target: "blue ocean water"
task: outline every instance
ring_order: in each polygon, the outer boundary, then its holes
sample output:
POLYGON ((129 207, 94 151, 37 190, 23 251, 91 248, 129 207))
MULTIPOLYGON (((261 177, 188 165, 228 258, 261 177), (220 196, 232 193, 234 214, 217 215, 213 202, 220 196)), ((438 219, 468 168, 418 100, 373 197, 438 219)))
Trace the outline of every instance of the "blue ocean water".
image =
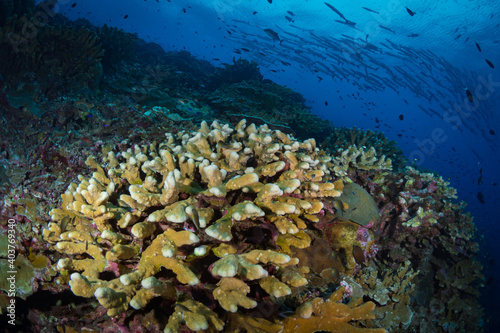
MULTIPOLYGON (((332 121, 335 125, 383 131, 389 139, 397 141, 410 161, 421 168, 437 171, 456 188, 460 199, 468 203, 468 209, 475 218, 486 280, 483 290, 484 305, 490 314, 495 313, 499 297, 498 278, 500 272, 497 236, 500 231, 497 214, 500 197, 498 189, 499 178, 500 92, 500 38, 498 34, 500 21, 500 1, 368 1, 353 1, 339 0, 326 2, 319 0, 256 0, 214 1, 152 0, 88 1, 59 1, 56 10, 72 19, 86 18, 99 27, 105 24, 138 34, 142 39, 159 44, 166 50, 186 50, 195 56, 217 65, 240 58, 257 61, 264 77, 289 87, 304 95, 312 112, 332 121)), ((499 325, 497 318, 493 317, 492 326, 499 325)))

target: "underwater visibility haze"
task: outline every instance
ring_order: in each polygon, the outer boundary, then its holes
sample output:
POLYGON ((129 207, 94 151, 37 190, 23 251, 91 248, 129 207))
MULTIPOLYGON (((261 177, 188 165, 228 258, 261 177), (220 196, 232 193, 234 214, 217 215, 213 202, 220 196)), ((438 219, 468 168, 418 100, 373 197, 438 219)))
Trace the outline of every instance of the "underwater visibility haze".
POLYGON ((406 332, 496 332, 500 329, 498 277, 500 273, 498 236, 500 101, 500 1, 330 0, 178 0, 68 1, 0 0, 0 268, 0 331, 5 332, 406 332))

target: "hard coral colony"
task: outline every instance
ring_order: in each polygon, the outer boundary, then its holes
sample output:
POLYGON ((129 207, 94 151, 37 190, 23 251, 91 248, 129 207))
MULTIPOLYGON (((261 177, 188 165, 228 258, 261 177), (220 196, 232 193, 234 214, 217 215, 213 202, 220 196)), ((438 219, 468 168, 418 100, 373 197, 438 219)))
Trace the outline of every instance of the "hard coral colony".
MULTIPOLYGON (((344 294, 338 290, 334 295, 325 284, 322 292, 309 296, 301 295, 308 287, 312 276, 320 274, 334 276, 329 268, 317 272, 298 261, 294 249, 314 248, 313 241, 324 237, 323 231, 333 217, 324 211, 333 198, 341 197, 342 179, 335 180, 332 158, 320 152, 314 140, 297 141, 290 135, 241 122, 234 128, 214 122, 210 128, 205 122, 197 133, 168 134, 165 142, 142 147, 136 146, 122 153, 109 152, 101 165, 89 157, 87 164, 96 170, 90 179, 79 177, 79 183, 70 185, 64 194, 62 207, 51 212, 53 221, 44 231, 44 238, 65 256, 57 262, 57 270, 67 278, 74 295, 96 298, 110 316, 118 316, 130 308, 143 309, 151 299, 161 297, 171 313, 164 332, 178 332, 184 324, 191 330, 227 330, 224 323, 237 317, 276 332, 303 322, 310 328, 321 329, 330 325, 332 331, 355 331, 349 320, 373 319, 374 302, 360 304, 361 299, 353 300, 346 305, 339 302, 344 294), (282 321, 274 317, 284 300, 296 314, 282 321), (337 313, 333 318, 324 311, 333 307, 337 313), (271 310, 259 312, 263 305, 271 306, 271 310), (327 301, 316 296, 333 294, 327 301), (107 271, 112 272, 113 278, 102 278, 107 271), (72 220, 62 228, 63 220, 72 220)), ((320 252, 330 251, 324 247, 317 247, 320 252)), ((384 331, 366 328, 367 332, 384 331)))
MULTIPOLYGON (((95 170, 90 178, 79 176, 63 195, 61 208, 51 210, 52 221, 43 230, 43 240, 60 254, 48 277, 61 286, 69 286, 74 295, 97 301, 107 314, 89 328, 89 323, 71 319, 72 327, 97 331, 117 330, 128 326, 130 330, 176 332, 196 331, 251 332, 373 332, 417 330, 427 327, 470 327, 480 315, 465 310, 475 306, 477 291, 473 286, 481 279, 480 267, 472 258, 477 246, 468 242, 474 233, 470 218, 461 214, 461 206, 450 203, 455 194, 442 179, 410 168, 404 173, 391 172, 391 159, 375 156, 373 151, 353 146, 330 155, 317 148, 314 139, 298 141, 288 134, 263 126, 247 125, 243 119, 234 128, 215 122, 210 126, 204 121, 198 131, 167 134, 164 142, 113 151, 104 146, 102 163, 89 156, 85 164, 95 170), (425 313, 430 304, 441 312, 425 313), (430 256, 433 251, 440 253, 446 260, 430 256), (156 312, 154 321, 148 313, 156 312), (467 269, 476 273, 467 275, 467 269)), ((58 330, 71 325, 60 322, 58 330)))

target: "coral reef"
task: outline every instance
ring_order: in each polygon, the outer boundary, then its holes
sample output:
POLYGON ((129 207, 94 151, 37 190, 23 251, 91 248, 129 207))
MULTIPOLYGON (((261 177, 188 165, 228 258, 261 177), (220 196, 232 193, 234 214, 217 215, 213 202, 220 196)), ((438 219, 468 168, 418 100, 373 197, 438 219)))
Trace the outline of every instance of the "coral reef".
MULTIPOLYGON (((175 301, 180 312, 199 313, 192 321, 185 315, 177 317, 177 310, 168 320, 167 331, 174 331, 183 323, 193 330, 212 327, 220 331, 225 314, 221 309, 234 313, 240 308, 253 310, 262 300, 248 298, 249 293, 259 287, 268 295, 276 298, 295 297, 297 288, 307 286, 308 266, 297 267, 299 260, 291 255, 290 247, 305 248, 311 246, 311 239, 321 237, 322 233, 315 225, 322 223, 324 200, 342 195, 331 180, 331 158, 319 155, 314 140, 300 142, 282 132, 269 130, 267 126, 248 125, 242 121, 234 128, 214 122, 210 127, 204 122, 198 132, 190 133, 167 134, 167 140, 159 145, 136 146, 120 153, 108 152, 102 166, 90 157, 86 163, 95 170, 91 178, 80 176, 78 184, 71 184, 63 196, 62 208, 51 210, 52 221, 43 232, 44 237, 63 257, 56 265, 58 272, 67 277, 74 295, 96 298, 110 316, 118 316, 129 308, 142 309, 153 297, 161 297, 168 301, 177 300, 177 293, 196 295, 195 291, 204 295, 185 302, 175 301), (220 307, 206 308, 199 302, 203 299, 214 299, 220 307), (217 284, 213 292, 199 290, 200 285, 217 284), (107 270, 115 277, 104 280, 100 277, 107 270)), ((331 242, 343 246, 337 238, 331 237, 331 242)), ((369 305, 367 313, 374 309, 369 305)), ((367 319, 365 315, 356 319, 367 319)))
POLYGON ((341 177, 347 175, 354 170, 392 170, 392 160, 384 155, 377 157, 377 153, 373 147, 367 149, 363 147, 350 146, 346 149, 338 149, 334 160, 335 168, 334 170, 337 176, 341 177))
MULTIPOLYGON (((379 133, 354 129, 336 129, 309 112, 301 95, 262 78, 256 65, 239 59, 219 69, 185 52, 165 52, 155 43, 147 43, 114 28, 93 28, 89 22, 72 23, 57 14, 34 38, 15 44, 5 40, 5 32, 18 33, 21 18, 32 23, 33 1, 4 1, 1 5, 1 58, 10 57, 16 45, 24 62, 9 58, 0 65, 4 79, 0 81, 0 124, 6 133, 0 142, 0 266, 10 264, 4 250, 9 227, 6 221, 16 221, 15 245, 20 282, 16 285, 17 327, 22 331, 177 332, 197 331, 252 332, 285 332, 293 330, 359 332, 443 332, 458 331, 481 332, 484 324, 478 298, 482 278, 473 220, 451 186, 439 176, 406 166, 398 147, 379 133), (62 45, 82 44, 76 49, 90 57, 94 65, 79 62, 71 69, 72 51, 59 52, 56 41, 62 45), (35 64, 36 55, 30 53, 35 46, 61 63, 59 72, 53 62, 35 64), (231 84, 222 84, 221 77, 232 79, 231 84), (324 143, 321 151, 312 138, 324 143), (247 125, 244 117, 261 126, 247 125)), ((4 314, 8 301, 6 279, 2 275, 0 313, 4 314)))
POLYGON ((355 320, 361 320, 374 319, 373 310, 376 305, 372 302, 362 303, 361 299, 352 300, 346 304, 341 303, 343 295, 344 288, 341 288, 331 295, 326 301, 321 298, 316 298, 304 304, 297 310, 297 314, 284 320, 284 332, 292 332, 305 333, 319 331, 325 331, 333 333, 340 332, 348 333, 353 332, 382 333, 387 331, 383 329, 362 329, 351 326, 348 322, 355 320))
POLYGON ((263 80, 263 75, 261 74, 257 63, 240 58, 236 60, 233 56, 233 64, 223 64, 224 67, 217 68, 215 72, 211 75, 209 85, 208 83, 207 88, 211 90, 216 90, 223 85, 229 85, 246 81, 257 81, 259 82, 263 80))
POLYGON ((105 72, 109 72, 120 64, 120 62, 129 62, 134 60, 135 52, 138 41, 137 35, 125 32, 121 29, 110 27, 105 24, 97 30, 97 35, 104 51, 104 54, 101 61, 105 72))
POLYGON ((97 35, 88 28, 46 24, 40 26, 35 16, 21 16, 13 15, 7 19, 1 28, 0 37, 0 58, 5 60, 0 64, 0 73, 9 79, 8 81, 11 86, 16 87, 15 81, 24 79, 27 75, 34 75, 30 81, 39 83, 45 95, 50 96, 58 96, 64 91, 75 89, 80 89, 79 84, 92 89, 96 89, 102 76, 102 66, 100 62, 104 52, 100 45, 97 35), (26 36, 23 32, 27 24, 36 32, 32 35, 26 36))
POLYGON ((0 25, 3 25, 5 23, 6 19, 13 15, 23 16, 31 13, 35 5, 35 0, 23 0, 19 1, 11 0, 5 0, 0 3, 0 25))
POLYGON ((222 119, 229 119, 233 124, 244 118, 250 118, 254 123, 267 124, 272 128, 279 129, 288 133, 295 133, 297 137, 303 139, 312 138, 319 139, 333 129, 330 123, 326 121, 319 121, 319 118, 311 113, 309 109, 305 106, 305 101, 303 97, 290 89, 284 87, 267 80, 263 81, 249 80, 231 84, 225 84, 210 94, 207 99, 208 104, 217 111, 222 119), (313 130, 309 125, 312 123, 316 124, 313 130))
MULTIPOLYGON (((18 168, 8 167, 5 174, 12 185, 35 186, 43 192, 52 187, 51 196, 40 194, 22 197, 16 190, 7 195, 2 208, 2 216, 15 216, 19 227, 26 228, 17 243, 18 252, 36 268, 27 270, 32 290, 18 289, 19 295, 35 295, 42 289, 56 294, 69 287, 72 294, 83 296, 87 305, 75 305, 82 314, 90 311, 100 318, 94 324, 65 314, 73 327, 92 327, 97 330, 116 329, 132 318, 147 318, 153 306, 165 308, 164 314, 151 327, 173 331, 191 329, 238 331, 237 320, 245 320, 244 327, 279 332, 295 318, 302 321, 305 304, 313 305, 308 326, 322 328, 328 320, 325 309, 345 308, 338 330, 374 330, 382 328, 397 332, 431 327, 436 331, 460 321, 460 329, 477 325, 481 314, 477 301, 481 267, 473 258, 478 246, 470 242, 474 234, 472 219, 462 213, 463 205, 453 203, 456 193, 442 178, 410 168, 397 174, 368 158, 358 158, 339 174, 338 167, 353 150, 340 151, 331 156, 317 149, 314 140, 297 141, 291 136, 264 126, 248 125, 243 121, 235 128, 215 122, 211 127, 204 123, 196 132, 182 131, 167 135, 165 140, 139 142, 134 139, 116 145, 99 143, 90 152, 96 157, 102 154, 102 162, 87 156, 86 165, 95 171, 86 173, 81 156, 77 159, 65 148, 52 144, 42 145, 30 179, 15 170, 31 160, 18 159, 18 168), (51 210, 51 222, 44 217, 56 201, 55 195, 70 178, 77 179, 68 188, 59 207, 51 210), (43 174, 64 178, 49 183, 43 174), (349 211, 366 211, 359 217, 347 215, 349 211), (366 316, 358 317, 348 311, 366 311, 366 316), (69 168, 85 175, 63 174, 69 168), (288 313, 289 321, 279 319, 281 313, 288 313), (431 306, 440 310, 431 314, 426 310, 431 306), (346 318, 355 319, 346 324, 346 318)), ((92 112, 100 104, 81 101, 73 105, 92 112)), ((9 151, 12 156, 26 156, 17 152, 11 146, 9 151)))
POLYGON ((362 130, 355 127, 351 128, 342 127, 340 128, 336 127, 327 135, 323 137, 320 145, 323 149, 335 151, 339 149, 345 149, 350 146, 363 147, 369 147, 374 150, 376 156, 386 156, 391 158, 394 168, 398 169, 405 166, 408 162, 404 155, 402 150, 398 146, 396 142, 387 138, 382 132, 374 132, 370 130, 362 130))
MULTIPOLYGON (((377 184, 366 178, 367 186, 379 202, 380 210, 380 223, 372 228, 378 241, 380 260, 401 273, 393 273, 400 275, 404 272, 405 280, 397 279, 406 289, 404 301, 392 299, 391 311, 398 314, 391 325, 395 330, 400 329, 431 330, 436 331, 449 328, 460 331, 472 326, 481 329, 481 308, 477 303, 478 288, 482 285, 483 277, 481 273, 482 267, 475 258, 479 245, 473 241, 475 230, 471 215, 464 213, 464 203, 453 203, 456 196, 456 190, 440 177, 433 174, 420 172, 408 166, 404 173, 385 175, 385 184, 377 184), (475 309, 471 312, 454 310, 457 305, 461 309, 475 309), (408 296, 415 297, 415 304, 407 300, 408 296), (409 276, 414 281, 407 285, 409 276), (428 307, 435 309, 429 312, 428 307)), ((378 323, 387 327, 389 317, 386 316, 378 323)), ((388 295, 393 298, 394 292, 389 291, 388 295)), ((384 284, 395 286, 394 281, 384 284)), ((383 280, 388 275, 381 275, 383 280)))

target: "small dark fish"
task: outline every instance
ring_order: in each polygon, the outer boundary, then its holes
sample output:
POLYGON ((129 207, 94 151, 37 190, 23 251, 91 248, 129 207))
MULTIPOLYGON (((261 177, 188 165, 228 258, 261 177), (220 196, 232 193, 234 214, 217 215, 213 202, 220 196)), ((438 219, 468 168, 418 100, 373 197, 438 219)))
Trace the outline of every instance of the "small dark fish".
POLYGON ((492 68, 495 68, 494 64, 490 61, 487 59, 485 59, 486 63, 492 68))
POLYGON ((328 102, 326 101, 324 102, 325 106, 328 106, 328 102))
POLYGON ((255 15, 259 12, 255 11, 251 14, 255 15))
POLYGON ((233 52, 237 54, 241 54, 241 51, 238 49, 233 49, 233 52))
POLYGON ((364 9, 370 12, 372 12, 378 14, 380 13, 376 11, 366 7, 361 7, 364 9))
POLYGON ((203 285, 204 288, 208 290, 213 290, 217 288, 217 285, 213 284, 205 283, 207 284, 203 285))
POLYGON ((408 101, 405 99, 404 98, 404 102, 408 105, 408 101))
POLYGON ((347 21, 347 20, 343 14, 330 4, 326 2, 324 2, 325 4, 326 5, 337 14, 343 19, 347 21))
POLYGON ((227 32, 229 35, 233 35, 232 34, 228 29, 227 32))
POLYGON ((199 216, 197 211, 196 208, 192 208, 192 219, 193 223, 198 231, 201 232, 201 229, 199 220, 199 216))
POLYGON ((320 82, 324 79, 320 76, 317 76, 317 78, 319 79, 319 83, 320 82))
POLYGON ((420 34, 413 33, 407 36, 413 38, 415 37, 418 37, 419 35, 420 34))
POLYGON ((128 15, 126 15, 122 18, 127 19, 128 17, 128 15))
POLYGON ((85 248, 86 252, 88 249, 88 242, 87 239, 85 245, 86 243, 85 248))
POLYGON ((295 15, 293 12, 289 11, 287 11, 288 14, 292 16, 296 16, 295 15))
POLYGON ((346 209, 348 209, 348 205, 344 204, 341 200, 337 199, 333 201, 333 205, 337 212, 341 212, 341 213, 345 212, 346 209))
POLYGON ((272 4, 272 0, 268 0, 268 3, 272 4))
POLYGON ((400 120, 404 120, 404 115, 400 114, 399 117, 400 120))
POLYGON ((294 23, 294 21, 291 17, 287 16, 285 16, 285 19, 289 22, 294 23))
POLYGON ((76 5, 76 3, 73 3, 71 6, 73 9, 76 5))
POLYGON ((220 61, 220 58, 213 58, 212 60, 216 61, 220 61))
POLYGON ((281 41, 279 37, 278 32, 277 34, 274 30, 270 29, 264 29, 264 32, 274 40, 277 41, 279 41, 281 45, 281 42, 281 41))
POLYGON ((241 48, 242 51, 249 52, 250 50, 246 48, 241 48))
POLYGON ((179 307, 181 311, 189 312, 193 312, 190 309, 183 305, 179 303, 176 303, 176 307, 179 307))
POLYGON ((405 7, 410 16, 414 16, 416 13, 412 11, 412 10, 407 7, 405 7))
POLYGON ((473 102, 474 100, 473 101, 473 96, 469 89, 466 89, 467 100, 468 98, 469 102, 473 102))
POLYGON ((482 192, 477 192, 477 197, 479 201, 481 204, 485 204, 485 200, 484 196, 482 192))
POLYGON ((186 13, 186 8, 182 8, 183 13, 186 13))
POLYGON ((396 34, 396 32, 391 29, 381 25, 378 26, 383 29, 384 29, 393 33, 396 34))
POLYGON ((346 20, 345 24, 351 27, 356 27, 354 26, 358 23, 348 20, 346 20))
POLYGON ((480 53, 482 51, 480 46, 476 41, 475 44, 477 48, 479 51, 480 53))
POLYGON ((355 27, 356 23, 356 22, 351 21, 347 20, 343 21, 338 20, 334 20, 335 22, 346 25, 355 29, 359 31, 361 31, 361 30, 355 27))
POLYGON ((61 222, 61 227, 60 225, 61 231, 61 233, 63 233, 67 230, 67 226, 70 224, 73 224, 75 217, 71 218, 67 216, 66 217, 65 216, 61 222))
POLYGON ((496 135, 496 132, 494 130, 490 129, 489 132, 491 135, 496 135))

